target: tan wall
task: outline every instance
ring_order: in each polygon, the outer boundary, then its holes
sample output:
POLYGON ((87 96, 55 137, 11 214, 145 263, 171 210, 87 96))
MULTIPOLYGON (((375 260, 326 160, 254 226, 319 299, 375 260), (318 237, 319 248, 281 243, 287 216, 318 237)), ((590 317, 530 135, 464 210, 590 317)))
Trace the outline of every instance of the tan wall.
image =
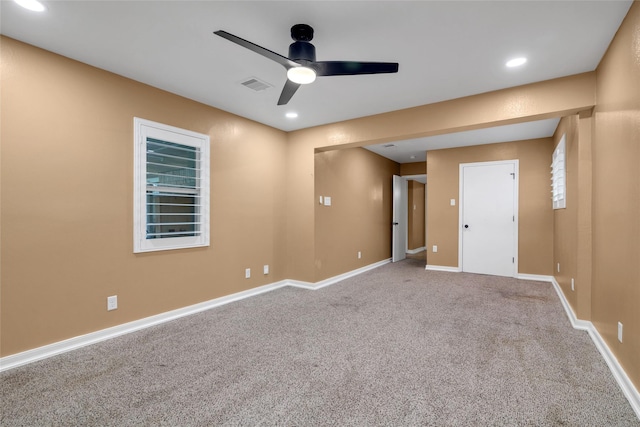
POLYGON ((315 211, 315 280, 318 281, 380 261, 391 257, 392 194, 392 176, 399 174, 400 168, 399 164, 362 148, 354 148, 319 153, 315 154, 315 192, 317 201, 315 211), (319 196, 331 196, 331 206, 320 205, 319 196), (357 254, 360 250, 362 258, 358 259, 357 254))
POLYGON ((1 41, 2 68, 1 115, 2 196, 1 349, 3 356, 283 279, 285 275, 285 189, 286 133, 268 127, 3 37, 1 41), (133 255, 133 120, 135 116, 211 135, 211 247, 133 255), (107 313, 106 296, 118 294, 119 309, 107 313), (252 268, 253 278, 244 280, 244 268, 252 268), (262 275, 263 263, 272 266, 269 276, 262 275))
MULTIPOLYGON (((314 188, 313 170, 315 153, 343 148, 359 147, 371 144, 520 122, 530 120, 561 116, 591 109, 595 104, 595 72, 577 75, 418 107, 295 131, 288 134, 289 148, 287 155, 287 225, 286 238, 287 256, 290 261, 287 270, 289 278, 315 282, 314 229, 306 224, 313 224, 316 202, 314 188)), ((536 266, 531 271, 545 271, 550 274, 549 266, 536 266)), ((541 246, 550 252, 553 248, 545 241, 541 246)), ((427 233, 431 233, 431 229, 427 226, 427 233)))
POLYGON ((411 175, 421 175, 426 174, 426 162, 415 162, 413 163, 405 163, 400 165, 400 175, 404 176, 411 175))
POLYGON ((554 222, 554 252, 553 273, 565 296, 575 312, 577 312, 577 293, 571 290, 571 279, 577 277, 578 267, 577 255, 578 241, 577 235, 579 174, 578 173, 578 115, 572 115, 562 119, 554 135, 554 149, 565 134, 566 162, 566 208, 553 210, 554 222), (560 273, 556 268, 560 263, 560 273))
POLYGON ((593 147, 593 255, 592 321, 637 388, 640 389, 640 121, 640 32, 640 2, 634 2, 597 70, 597 105, 595 111, 595 129, 593 147), (622 344, 617 339, 617 322, 624 323, 624 339, 622 344))
POLYGON ((428 174, 427 209, 427 251, 430 265, 458 267, 459 177, 459 164, 465 163, 519 159, 519 187, 518 272, 524 274, 552 275, 553 227, 553 219, 551 201, 549 190, 549 168, 552 151, 552 139, 540 139, 431 151, 427 152, 428 174), (438 253, 430 252, 433 245, 438 245, 438 253), (450 199, 456 199, 456 206, 450 206, 450 199))
POLYGON ((316 204, 314 170, 315 164, 314 145, 316 141, 295 133, 289 133, 288 138, 286 192, 287 196, 286 205, 287 223, 286 236, 286 253, 288 261, 286 268, 287 278, 311 282, 315 282, 315 229, 313 225, 315 221, 315 210, 316 204))
POLYGON ((595 104, 595 72, 581 74, 515 87, 457 99, 320 126, 295 132, 296 135, 305 135, 309 138, 323 141, 314 147, 326 150, 334 149, 338 146, 351 147, 395 141, 515 123, 530 120, 565 116, 592 108, 595 104))
POLYGON ((409 250, 421 248, 425 246, 425 185, 415 180, 408 180, 408 248, 409 250))
POLYGON ((592 253, 592 131, 593 119, 589 116, 572 115, 562 119, 554 135, 554 148, 565 134, 567 203, 566 208, 554 210, 554 275, 563 292, 577 317, 584 320, 591 320, 592 253), (572 278, 574 282, 573 290, 571 284, 572 278), (561 269, 558 273, 558 263, 561 269))

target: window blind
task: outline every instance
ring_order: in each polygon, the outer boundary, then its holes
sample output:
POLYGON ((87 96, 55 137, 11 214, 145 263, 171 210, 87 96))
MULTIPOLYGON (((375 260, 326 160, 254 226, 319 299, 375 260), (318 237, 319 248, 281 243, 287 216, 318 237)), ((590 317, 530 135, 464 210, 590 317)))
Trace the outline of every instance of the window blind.
POLYGON ((200 236, 202 221, 201 214, 202 210, 201 199, 201 153, 199 148, 147 137, 146 164, 146 239, 154 239, 195 236, 200 236))

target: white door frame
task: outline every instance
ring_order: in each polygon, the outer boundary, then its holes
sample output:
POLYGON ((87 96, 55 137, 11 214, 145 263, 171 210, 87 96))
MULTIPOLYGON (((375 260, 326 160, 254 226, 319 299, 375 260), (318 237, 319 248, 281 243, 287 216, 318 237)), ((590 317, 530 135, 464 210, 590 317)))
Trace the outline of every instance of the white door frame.
POLYGON ((463 197, 464 171, 464 167, 469 166, 487 166, 503 164, 513 164, 515 173, 514 181, 514 246, 513 250, 514 256, 514 277, 517 277, 519 269, 518 265, 518 246, 519 238, 518 234, 519 214, 518 210, 519 200, 519 159, 514 160, 494 161, 485 162, 463 163, 459 164, 459 212, 458 241, 458 271, 463 271, 463 234, 462 230, 463 226, 463 215, 464 201, 463 197))
POLYGON ((396 262, 406 258, 407 242, 407 224, 408 220, 407 205, 407 190, 408 184, 406 179, 402 176, 394 175, 392 189, 393 196, 392 231, 392 262, 396 262), (397 191, 398 187, 400 191, 398 195, 397 191), (402 247, 400 250, 400 243, 402 247))

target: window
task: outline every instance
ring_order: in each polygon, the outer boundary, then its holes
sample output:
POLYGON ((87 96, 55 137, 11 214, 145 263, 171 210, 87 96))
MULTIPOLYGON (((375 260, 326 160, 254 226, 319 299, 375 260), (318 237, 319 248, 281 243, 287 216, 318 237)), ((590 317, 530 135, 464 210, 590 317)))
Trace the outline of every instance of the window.
POLYGON ((553 153, 552 159, 551 172, 552 176, 551 180, 553 209, 557 209, 566 208, 566 180, 565 139, 565 135, 563 135, 559 143, 553 153))
POLYGON ((134 253, 204 246, 209 246, 209 136, 134 117, 134 253))

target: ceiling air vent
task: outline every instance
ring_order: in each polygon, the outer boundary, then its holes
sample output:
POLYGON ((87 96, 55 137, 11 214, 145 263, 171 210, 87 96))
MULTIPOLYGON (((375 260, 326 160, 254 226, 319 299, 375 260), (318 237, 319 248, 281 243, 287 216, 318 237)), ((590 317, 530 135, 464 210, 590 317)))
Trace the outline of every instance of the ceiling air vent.
POLYGON ((391 143, 383 145, 384 148, 391 148, 396 146, 395 144, 391 143))
POLYGON ((254 77, 252 77, 240 82, 240 84, 244 86, 257 92, 259 92, 267 89, 272 87, 273 86, 269 84, 254 77))

